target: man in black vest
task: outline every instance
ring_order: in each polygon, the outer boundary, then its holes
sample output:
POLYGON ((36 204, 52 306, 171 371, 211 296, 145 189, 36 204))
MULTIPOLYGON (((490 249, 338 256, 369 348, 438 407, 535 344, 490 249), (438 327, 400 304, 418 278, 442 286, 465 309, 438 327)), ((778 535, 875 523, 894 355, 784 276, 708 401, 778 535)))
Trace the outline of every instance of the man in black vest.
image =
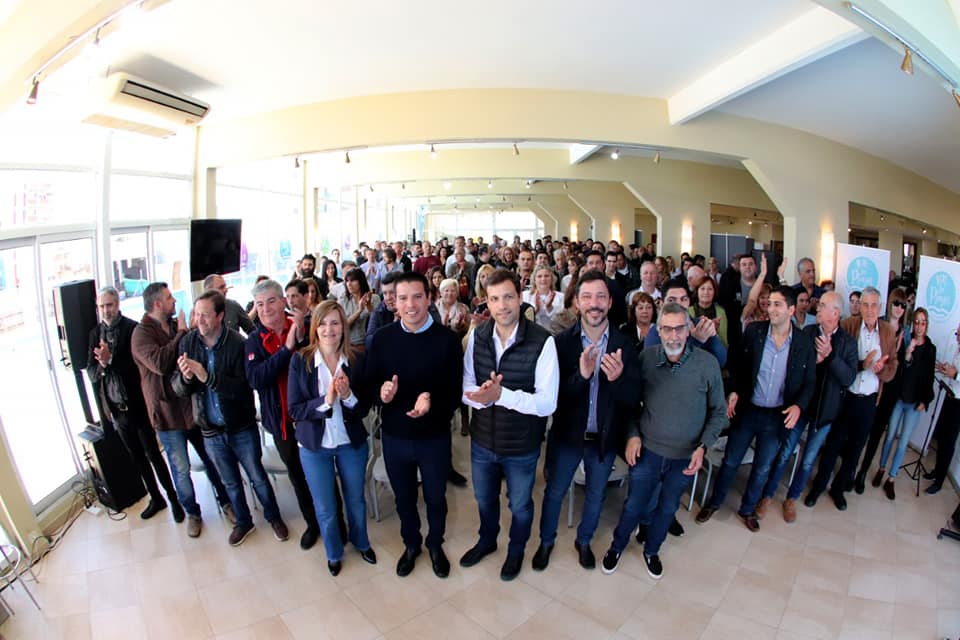
POLYGON ((531 563, 535 570, 545 570, 554 546, 562 503, 578 466, 582 461, 585 474, 585 496, 581 520, 574 545, 582 568, 594 569, 597 561, 589 545, 599 523, 608 480, 616 455, 623 447, 626 421, 634 412, 639 394, 640 381, 637 354, 627 337, 609 323, 608 314, 612 304, 607 278, 597 271, 587 271, 578 283, 576 299, 580 313, 580 321, 556 337, 560 375, 558 406, 548 440, 546 459, 547 480, 540 522, 541 543, 531 563))
POLYGON ((548 417, 556 410, 559 376, 556 347, 553 339, 546 330, 520 314, 521 290, 519 277, 511 271, 497 268, 487 279, 488 304, 493 321, 481 324, 469 338, 464 356, 463 401, 474 408, 470 429, 473 484, 480 514, 479 542, 459 560, 462 567, 471 567, 496 549, 499 530, 501 479, 505 478, 512 517, 507 557, 501 570, 501 580, 513 580, 521 569, 525 546, 530 536, 534 513, 532 495, 538 460, 548 417))
POLYGON ((157 484, 158 479, 171 503, 173 511, 182 521, 184 513, 177 497, 169 470, 159 448, 156 436, 150 423, 141 387, 140 374, 131 352, 131 338, 137 322, 122 315, 119 308, 119 293, 113 286, 99 289, 97 300, 100 322, 92 331, 89 337, 91 352, 88 361, 87 372, 96 392, 96 397, 105 417, 113 422, 149 493, 150 501, 140 517, 147 520, 167 506, 157 484))

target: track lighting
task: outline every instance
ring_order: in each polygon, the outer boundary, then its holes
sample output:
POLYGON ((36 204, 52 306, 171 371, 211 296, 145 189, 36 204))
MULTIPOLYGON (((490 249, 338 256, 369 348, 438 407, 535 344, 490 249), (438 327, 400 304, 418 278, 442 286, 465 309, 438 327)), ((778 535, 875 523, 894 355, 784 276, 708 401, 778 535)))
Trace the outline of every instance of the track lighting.
POLYGON ((35 104, 37 102, 39 82, 38 78, 34 76, 33 80, 32 87, 26 102, 31 105, 35 104))
POLYGON ((526 180, 525 183, 525 188, 530 189, 532 185, 532 181, 530 180, 526 180))
POLYGON ((529 196, 528 194, 528 198, 527 200, 528 202, 532 201, 532 196, 529 196))
POLYGON ((372 194, 374 191, 374 187, 371 183, 369 186, 369 190, 372 194))
POLYGON ((563 189, 566 190, 568 189, 568 185, 566 181, 564 181, 563 184, 563 189))
POLYGON ((345 154, 345 164, 350 164, 351 162, 350 156, 349 155, 349 151, 346 151, 345 154))
POLYGON ((299 156, 296 156, 295 159, 295 165, 294 163, 295 169, 299 169, 300 167, 300 163, 299 156))
POLYGON ((513 143, 513 155, 515 156, 519 156, 520 154, 517 144, 518 143, 513 143))
POLYGON ((661 155, 660 151, 657 151, 654 156, 653 161, 655 164, 659 164, 661 159, 661 155))
POLYGON ((616 160, 618 160, 620 155, 620 151, 619 149, 615 149, 610 155, 611 159, 616 160))
POLYGON ((922 233, 925 234, 927 233, 927 229, 926 228, 922 228, 922 233))
POLYGON ((489 189, 491 189, 493 187, 492 180, 488 180, 487 187, 489 189))
POLYGON ((401 185, 401 189, 404 190, 405 190, 405 183, 402 183, 401 185))
POLYGON ((904 56, 900 67, 901 71, 909 75, 913 75, 914 72, 913 67, 912 57, 912 53, 909 48, 904 48, 904 56))
POLYGON ((476 197, 475 198, 475 202, 480 202, 480 197, 478 196, 476 197))
POLYGON ((433 142, 430 145, 430 155, 431 159, 436 159, 437 155, 433 142))

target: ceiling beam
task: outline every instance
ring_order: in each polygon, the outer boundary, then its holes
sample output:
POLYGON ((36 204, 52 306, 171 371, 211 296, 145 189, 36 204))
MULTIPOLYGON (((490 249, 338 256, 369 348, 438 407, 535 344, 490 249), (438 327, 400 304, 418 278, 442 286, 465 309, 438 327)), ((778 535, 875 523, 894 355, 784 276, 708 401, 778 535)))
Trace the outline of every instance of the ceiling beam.
POLYGON ((867 34, 855 25, 823 7, 816 7, 759 40, 707 72, 668 99, 669 122, 674 125, 682 124, 724 103, 783 75, 866 38, 867 34))
POLYGON ((601 148, 599 145, 572 143, 569 148, 570 162, 571 165, 576 165, 587 159, 595 153, 601 148))

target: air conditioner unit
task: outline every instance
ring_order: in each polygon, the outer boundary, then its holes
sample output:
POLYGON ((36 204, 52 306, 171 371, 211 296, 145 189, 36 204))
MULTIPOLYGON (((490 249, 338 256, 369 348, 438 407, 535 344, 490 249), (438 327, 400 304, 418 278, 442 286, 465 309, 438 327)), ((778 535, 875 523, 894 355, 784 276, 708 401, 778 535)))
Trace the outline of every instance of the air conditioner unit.
POLYGON ((175 134, 178 130, 198 124, 209 111, 209 105, 201 101, 128 74, 119 72, 111 74, 95 87, 91 103, 83 122, 115 129, 126 130, 157 137, 167 137, 175 134))

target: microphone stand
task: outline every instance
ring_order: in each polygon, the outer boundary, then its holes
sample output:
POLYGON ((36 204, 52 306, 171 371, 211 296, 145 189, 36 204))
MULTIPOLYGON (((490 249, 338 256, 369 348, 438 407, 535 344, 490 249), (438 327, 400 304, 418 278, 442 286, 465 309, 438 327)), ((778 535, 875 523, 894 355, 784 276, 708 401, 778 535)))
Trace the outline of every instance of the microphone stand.
POLYGON ((937 421, 939 411, 942 407, 948 394, 951 393, 949 387, 941 380, 937 378, 939 389, 936 397, 934 401, 934 409, 917 459, 905 465, 901 466, 900 470, 905 472, 908 477, 916 482, 916 496, 919 497, 920 493, 920 482, 922 477, 930 471, 925 466, 923 462, 923 458, 928 450, 937 421))

